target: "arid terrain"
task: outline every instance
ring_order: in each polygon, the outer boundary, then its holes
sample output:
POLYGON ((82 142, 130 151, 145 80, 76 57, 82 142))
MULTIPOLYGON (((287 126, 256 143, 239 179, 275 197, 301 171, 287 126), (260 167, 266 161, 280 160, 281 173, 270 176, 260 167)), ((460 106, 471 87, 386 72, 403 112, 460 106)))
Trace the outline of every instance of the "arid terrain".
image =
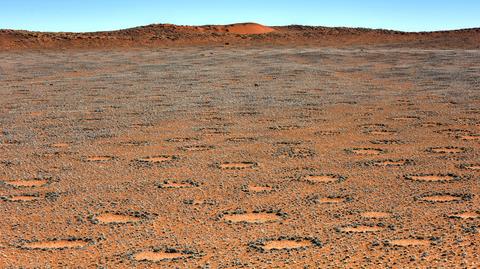
POLYGON ((470 47, 424 48, 413 42, 411 46, 261 46, 188 46, 128 49, 35 50, 35 46, 0 52, 0 226, 0 268, 398 268, 480 268, 480 51, 470 47))
POLYGON ((166 24, 156 24, 114 31, 78 33, 64 32, 39 32, 8 30, 0 30, 0 51, 31 50, 45 49, 58 50, 82 49, 87 50, 96 49, 167 48, 171 47, 212 46, 227 46, 234 47, 283 46, 295 47, 304 46, 341 47, 362 46, 437 49, 480 49, 480 28, 464 29, 449 31, 423 32, 406 32, 378 29, 331 27, 319 27, 295 25, 287 26, 266 26, 254 23, 240 23, 229 25, 184 26, 166 24))

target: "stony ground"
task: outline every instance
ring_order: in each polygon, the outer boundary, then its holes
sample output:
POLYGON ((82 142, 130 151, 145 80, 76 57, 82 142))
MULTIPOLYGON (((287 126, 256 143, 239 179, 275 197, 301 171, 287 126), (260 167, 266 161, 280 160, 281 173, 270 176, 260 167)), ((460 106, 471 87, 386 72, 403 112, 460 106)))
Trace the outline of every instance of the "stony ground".
POLYGON ((264 48, 260 49, 186 48, 163 50, 0 53, 0 213, 0 268, 150 268, 354 268, 361 267, 402 268, 450 267, 475 268, 480 266, 480 51, 457 50, 264 48))

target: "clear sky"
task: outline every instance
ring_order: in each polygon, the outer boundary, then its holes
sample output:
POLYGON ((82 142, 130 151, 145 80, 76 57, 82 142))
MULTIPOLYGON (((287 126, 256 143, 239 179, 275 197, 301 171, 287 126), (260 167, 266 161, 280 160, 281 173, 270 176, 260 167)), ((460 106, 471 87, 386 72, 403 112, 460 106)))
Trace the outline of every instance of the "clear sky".
POLYGON ((267 25, 287 25, 292 24, 381 28, 409 31, 425 31, 480 27, 480 0, 318 0, 127 0, 0 0, 0 29, 19 29, 45 31, 77 31, 81 32, 119 29, 155 23, 169 23, 187 25, 224 24, 239 22, 256 22, 267 25))

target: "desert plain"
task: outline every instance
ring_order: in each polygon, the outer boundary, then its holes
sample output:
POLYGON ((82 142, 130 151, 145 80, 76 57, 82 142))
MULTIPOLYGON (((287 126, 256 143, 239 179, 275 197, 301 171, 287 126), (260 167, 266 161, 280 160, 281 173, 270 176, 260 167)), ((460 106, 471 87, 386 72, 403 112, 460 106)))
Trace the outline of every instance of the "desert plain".
MULTIPOLYGON (((61 40, 5 47, 0 53, 0 218, 0 268, 478 268, 480 264, 480 52, 474 45, 463 47, 451 41, 439 44, 406 41, 377 45, 363 42, 335 45, 281 44, 235 45, 236 40, 275 38, 274 34, 246 36, 222 30, 219 36, 228 37, 226 42, 153 46, 106 48, 78 46, 74 49, 64 48, 61 40)), ((478 30, 470 34, 475 41, 479 36, 478 30)))

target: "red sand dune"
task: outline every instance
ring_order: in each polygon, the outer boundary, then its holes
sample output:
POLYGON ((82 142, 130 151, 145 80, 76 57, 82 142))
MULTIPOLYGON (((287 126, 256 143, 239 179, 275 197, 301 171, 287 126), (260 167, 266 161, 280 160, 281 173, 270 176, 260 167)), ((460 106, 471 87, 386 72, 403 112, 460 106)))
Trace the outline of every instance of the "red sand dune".
POLYGON ((211 30, 222 33, 227 33, 247 35, 254 34, 264 34, 272 32, 276 31, 275 30, 275 29, 270 27, 255 23, 240 23, 238 24, 225 25, 213 26, 209 26, 201 27, 211 30))
POLYGON ((320 27, 295 25, 276 27, 269 27, 254 23, 242 23, 227 25, 183 26, 168 24, 155 24, 115 31, 94 32, 86 33, 52 32, 39 32, 8 30, 0 30, 0 51, 28 49, 88 49, 97 48, 101 49, 116 48, 157 47, 211 45, 229 45, 234 46, 257 45, 320 46, 338 47, 357 46, 377 46, 451 49, 455 48, 470 49, 480 49, 480 28, 465 29, 450 31, 424 32, 405 32, 377 29, 332 27, 320 27))

